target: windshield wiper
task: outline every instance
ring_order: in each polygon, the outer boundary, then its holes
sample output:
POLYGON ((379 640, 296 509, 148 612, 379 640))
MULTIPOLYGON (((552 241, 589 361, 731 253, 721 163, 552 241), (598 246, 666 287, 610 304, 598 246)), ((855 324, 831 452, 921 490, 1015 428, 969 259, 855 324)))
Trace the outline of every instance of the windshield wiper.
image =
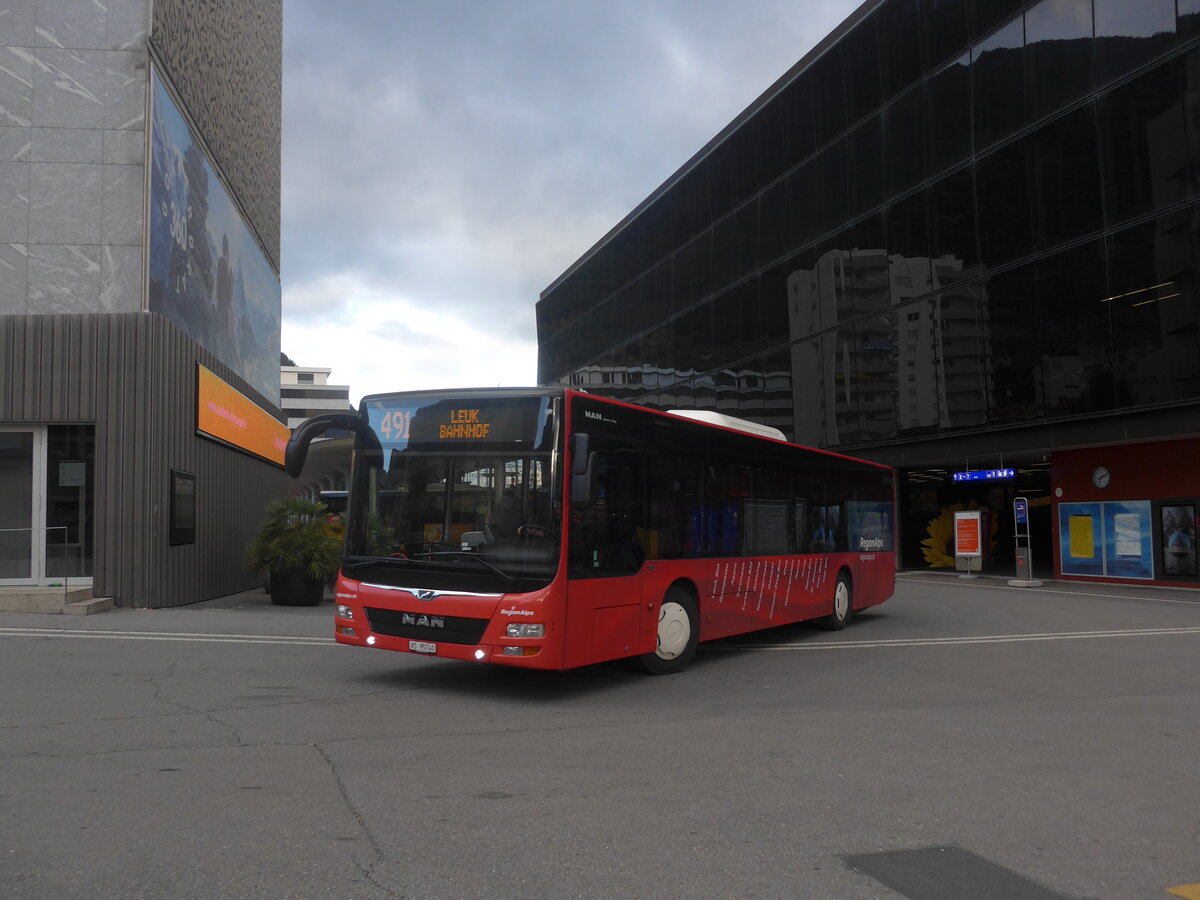
POLYGON ((355 571, 377 565, 391 565, 406 566, 413 561, 405 557, 347 557, 343 564, 343 570, 348 571, 355 571))
POLYGON ((505 580, 506 584, 510 587, 516 582, 515 577, 498 566, 474 553, 459 551, 445 551, 425 553, 416 555, 433 561, 433 557, 445 558, 450 556, 456 560, 463 559, 475 562, 485 567, 505 580))

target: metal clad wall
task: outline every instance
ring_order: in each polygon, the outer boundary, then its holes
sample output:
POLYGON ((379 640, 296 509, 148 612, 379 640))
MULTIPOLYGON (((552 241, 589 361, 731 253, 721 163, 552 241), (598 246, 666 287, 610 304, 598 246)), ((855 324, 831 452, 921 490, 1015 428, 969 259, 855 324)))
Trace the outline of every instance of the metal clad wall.
POLYGON ((195 365, 199 362, 267 408, 272 408, 237 376, 163 317, 144 313, 108 315, 0 316, 0 422, 37 424, 80 422, 96 423, 94 592, 130 607, 177 606, 254 587, 260 577, 243 569, 242 551, 257 529, 263 507, 272 498, 286 494, 286 475, 271 464, 195 435, 195 365), (197 522, 195 544, 169 546, 170 471, 173 467, 196 475, 197 522))

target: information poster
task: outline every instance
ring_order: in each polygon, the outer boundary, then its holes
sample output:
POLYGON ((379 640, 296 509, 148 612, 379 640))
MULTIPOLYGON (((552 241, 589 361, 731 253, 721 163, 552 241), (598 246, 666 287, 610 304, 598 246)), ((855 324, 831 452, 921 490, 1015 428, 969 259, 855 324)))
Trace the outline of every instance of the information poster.
POLYGON ((1063 575, 1078 575, 1099 576, 1104 574, 1102 531, 1102 505, 1098 503, 1062 503, 1058 505, 1059 516, 1060 568, 1063 575))
POLYGON ((1154 552, 1151 506, 1150 501, 1110 501, 1102 503, 1092 502, 1059 504, 1060 570, 1065 575, 1098 576, 1129 579, 1150 580, 1154 578, 1154 552))

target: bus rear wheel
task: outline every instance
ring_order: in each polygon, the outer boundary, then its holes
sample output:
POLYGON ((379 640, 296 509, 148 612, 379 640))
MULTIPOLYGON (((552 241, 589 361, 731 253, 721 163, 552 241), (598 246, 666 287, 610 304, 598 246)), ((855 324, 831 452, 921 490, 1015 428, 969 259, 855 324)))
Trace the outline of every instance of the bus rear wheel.
POLYGON ((823 620, 825 627, 831 630, 840 630, 846 626, 852 617, 852 590, 848 575, 843 571, 838 574, 834 592, 832 613, 823 620))
POLYGON ((647 673, 657 675, 670 674, 681 671, 689 665, 696 652, 699 630, 699 618, 696 602, 688 592, 681 588, 674 587, 668 590, 659 608, 657 631, 657 645, 655 651, 642 655, 636 659, 638 666, 647 673))

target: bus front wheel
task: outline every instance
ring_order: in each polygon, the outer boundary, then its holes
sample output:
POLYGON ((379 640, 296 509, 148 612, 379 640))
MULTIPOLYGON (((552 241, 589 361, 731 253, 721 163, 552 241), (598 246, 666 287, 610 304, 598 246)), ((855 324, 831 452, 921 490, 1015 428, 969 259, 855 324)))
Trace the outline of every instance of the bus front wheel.
POLYGON ((839 630, 845 627, 852 617, 852 590, 848 575, 843 571, 838 574, 834 592, 832 613, 823 619, 825 626, 831 630, 839 630))
POLYGON ((681 588, 673 587, 667 591, 658 611, 657 644, 655 651, 636 658, 640 668, 647 673, 658 675, 679 672, 688 666, 696 652, 699 630, 699 617, 696 602, 688 592, 681 588))

